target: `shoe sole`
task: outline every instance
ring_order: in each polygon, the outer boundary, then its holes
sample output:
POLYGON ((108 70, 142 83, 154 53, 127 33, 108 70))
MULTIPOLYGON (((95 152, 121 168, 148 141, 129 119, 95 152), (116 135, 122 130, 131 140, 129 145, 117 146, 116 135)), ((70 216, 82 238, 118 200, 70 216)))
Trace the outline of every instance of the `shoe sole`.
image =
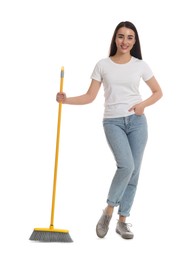
POLYGON ((134 235, 130 234, 121 235, 120 231, 117 229, 116 228, 116 233, 117 233, 124 239, 133 239, 134 235))

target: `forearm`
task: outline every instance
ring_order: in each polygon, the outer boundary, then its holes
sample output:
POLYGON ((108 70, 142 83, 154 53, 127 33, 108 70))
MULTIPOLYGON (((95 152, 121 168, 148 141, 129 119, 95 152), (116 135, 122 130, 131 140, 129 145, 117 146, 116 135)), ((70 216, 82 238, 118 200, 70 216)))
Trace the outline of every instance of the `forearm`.
POLYGON ((64 104, 77 105, 83 105, 91 103, 93 100, 93 98, 89 95, 87 93, 79 96, 71 97, 66 97, 65 102, 64 100, 64 104))
POLYGON ((96 97, 101 85, 101 82, 95 81, 97 80, 92 80, 91 84, 88 90, 85 94, 79 96, 71 97, 67 97, 65 93, 61 92, 57 93, 57 94, 56 98, 57 102, 64 104, 77 105, 83 105, 88 104, 92 102, 93 102, 96 97))
POLYGON ((162 97, 162 92, 161 90, 156 92, 155 92, 148 98, 143 101, 142 100, 142 105, 145 107, 147 107, 154 104, 155 103, 162 97))
POLYGON ((139 103, 130 108, 129 111, 133 111, 138 115, 142 115, 144 113, 144 109, 149 106, 157 102, 162 96, 162 91, 161 90, 157 91, 153 92, 153 93, 150 97, 139 103))

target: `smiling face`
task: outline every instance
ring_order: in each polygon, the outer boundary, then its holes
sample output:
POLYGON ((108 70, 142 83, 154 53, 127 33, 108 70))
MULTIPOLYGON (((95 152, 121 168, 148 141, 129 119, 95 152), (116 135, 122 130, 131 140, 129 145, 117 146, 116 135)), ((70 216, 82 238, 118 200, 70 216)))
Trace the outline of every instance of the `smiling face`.
POLYGON ((135 43, 135 34, 133 30, 125 27, 121 27, 117 32, 115 41, 117 48, 117 54, 123 54, 130 53, 130 51, 133 47, 135 43))

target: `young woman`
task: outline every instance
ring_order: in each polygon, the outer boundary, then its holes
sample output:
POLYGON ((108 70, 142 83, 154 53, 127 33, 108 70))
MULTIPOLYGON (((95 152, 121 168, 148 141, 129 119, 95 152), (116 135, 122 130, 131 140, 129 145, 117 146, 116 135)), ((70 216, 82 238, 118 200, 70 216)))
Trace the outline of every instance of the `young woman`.
POLYGON ((92 80, 89 88, 86 93, 80 96, 72 97, 66 97, 66 93, 57 93, 57 101, 66 104, 80 105, 90 103, 95 99, 102 84, 104 88, 105 102, 103 125, 107 141, 116 161, 117 168, 110 186, 107 199, 107 205, 102 214, 96 226, 96 232, 98 237, 103 238, 107 234, 114 207, 118 207, 119 220, 117 221, 116 231, 123 239, 130 239, 134 236, 129 227, 130 225, 126 223, 126 217, 130 216, 130 211, 132 207, 137 187, 141 164, 146 143, 147 143, 147 121, 144 112, 145 108, 157 102, 162 96, 162 91, 149 66, 142 59, 141 50, 138 33, 136 27, 129 21, 119 23, 115 29, 110 46, 110 52, 109 57, 100 60, 96 65, 91 76, 92 80), (141 78, 151 90, 151 95, 143 101, 139 92, 139 86, 141 78))

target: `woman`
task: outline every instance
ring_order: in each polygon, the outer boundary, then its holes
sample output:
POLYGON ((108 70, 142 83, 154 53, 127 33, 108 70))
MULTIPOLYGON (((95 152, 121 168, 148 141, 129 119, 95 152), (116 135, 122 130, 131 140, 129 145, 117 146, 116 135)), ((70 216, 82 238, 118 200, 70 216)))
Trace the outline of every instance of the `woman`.
POLYGON ((118 206, 119 219, 116 227, 116 231, 123 239, 130 239, 134 236, 126 222, 126 218, 130 215, 130 211, 132 207, 136 191, 144 151, 147 140, 147 121, 144 112, 145 108, 157 102, 162 96, 162 91, 150 68, 142 59, 141 50, 138 33, 136 28, 129 20, 118 24, 114 32, 111 43, 109 57, 101 60, 96 65, 91 76, 92 80, 86 93, 80 96, 72 97, 66 97, 66 93, 57 93, 57 101, 66 104, 80 105, 90 103, 95 99, 103 82, 105 99, 105 106, 103 124, 106 137, 108 143, 114 156, 117 166, 108 194, 107 201, 107 205, 102 214, 96 226, 96 232, 98 237, 103 238, 107 234, 114 207, 118 206), (139 85, 141 77, 145 82, 150 89, 152 94, 146 99, 142 101, 139 91, 139 85))

